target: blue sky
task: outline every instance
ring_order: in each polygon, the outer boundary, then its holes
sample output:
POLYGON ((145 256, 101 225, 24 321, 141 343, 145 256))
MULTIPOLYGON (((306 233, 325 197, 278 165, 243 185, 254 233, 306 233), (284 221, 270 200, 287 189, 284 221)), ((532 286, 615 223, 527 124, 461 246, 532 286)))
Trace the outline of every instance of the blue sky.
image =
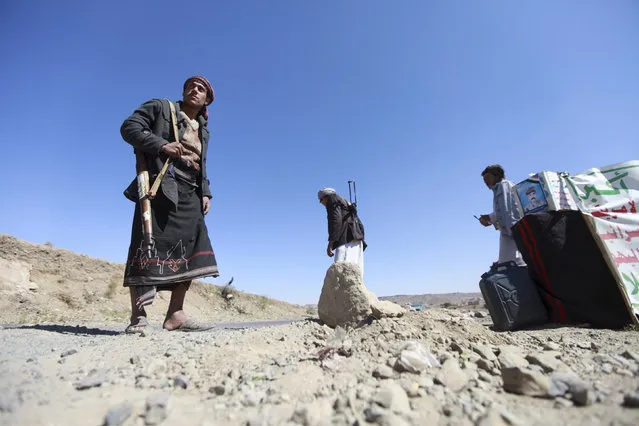
POLYGON ((515 183, 540 170, 577 172, 639 157, 639 3, 631 1, 353 1, 256 1, 224 2, 112 1, 108 2, 4 0, 0 5, 0 117, 3 159, 0 175, 4 187, 0 231, 29 241, 44 243, 120 263, 126 260, 134 205, 121 194, 134 175, 133 151, 119 136, 120 123, 145 100, 161 97, 179 99, 183 80, 193 74, 207 75, 216 90, 216 100, 209 110, 211 137, 208 165, 214 199, 207 223, 222 276, 210 282, 222 284, 233 276, 238 289, 298 303, 316 303, 330 259, 326 255, 326 213, 315 197, 318 189, 328 185, 348 196, 347 180, 356 179, 360 214, 366 226, 369 247, 365 256, 366 283, 377 295, 478 291, 479 277, 497 257, 498 233, 480 226, 472 215, 490 212, 493 197, 479 175, 487 164, 500 162, 515 183))

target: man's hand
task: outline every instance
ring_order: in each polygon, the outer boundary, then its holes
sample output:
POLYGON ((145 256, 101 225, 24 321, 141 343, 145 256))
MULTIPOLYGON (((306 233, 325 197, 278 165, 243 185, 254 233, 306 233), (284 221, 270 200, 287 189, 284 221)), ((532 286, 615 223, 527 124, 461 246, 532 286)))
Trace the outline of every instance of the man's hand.
POLYGON ((481 215, 479 219, 480 223, 484 226, 486 227, 491 225, 492 223, 492 222, 489 215, 481 215))
POLYGON ((333 252, 332 242, 329 242, 327 248, 326 252, 329 257, 333 257, 334 253, 333 252))
POLYGON ((183 154, 183 147, 181 143, 179 142, 172 142, 162 146, 161 151, 163 153, 174 159, 179 159, 183 154))
POLYGON ((206 215, 210 210, 210 198, 205 196, 202 199, 202 204, 203 214, 206 215))

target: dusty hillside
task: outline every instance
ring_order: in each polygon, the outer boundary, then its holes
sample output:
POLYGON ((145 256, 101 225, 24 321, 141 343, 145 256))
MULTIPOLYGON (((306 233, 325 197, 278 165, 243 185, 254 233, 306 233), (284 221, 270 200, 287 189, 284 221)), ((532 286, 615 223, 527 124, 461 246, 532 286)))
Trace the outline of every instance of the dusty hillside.
MULTIPOLYGON (((46 322, 62 323, 77 322, 126 322, 130 314, 128 290, 122 287, 124 265, 108 262, 45 245, 28 243, 8 235, 0 235, 0 324, 20 324, 46 322)), ((275 300, 262 296, 237 291, 234 298, 228 303, 221 296, 222 287, 195 281, 188 296, 186 307, 196 319, 215 322, 291 318, 300 318, 314 312, 308 308, 275 300)), ((148 311, 151 321, 161 321, 168 302, 168 293, 161 293, 148 311)))

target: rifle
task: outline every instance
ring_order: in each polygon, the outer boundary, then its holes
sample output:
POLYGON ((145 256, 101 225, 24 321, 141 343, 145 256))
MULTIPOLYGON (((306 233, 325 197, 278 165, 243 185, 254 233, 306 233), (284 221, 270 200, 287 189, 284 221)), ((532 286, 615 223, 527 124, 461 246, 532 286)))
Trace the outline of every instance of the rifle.
POLYGON ((355 208, 357 204, 356 188, 354 180, 350 180, 348 181, 349 189, 349 201, 355 208), (351 184, 352 184, 355 201, 353 202, 352 198, 351 189, 351 184))
POLYGON ((142 222, 142 232, 144 244, 149 259, 153 257, 153 237, 151 211, 151 201, 149 197, 149 173, 144 153, 140 151, 136 151, 136 168, 138 188, 138 197, 140 204, 140 210, 142 222))
MULTIPOLYGON (((152 186, 150 187, 149 173, 144 152, 136 151, 136 168, 138 188, 138 196, 140 204, 140 210, 142 221, 142 232, 145 248, 149 258, 153 258, 153 249, 154 243, 153 238, 152 221, 151 200, 155 198, 161 182, 167 171, 171 159, 167 158, 164 163, 152 186)), ((175 141, 179 141, 179 136, 177 124, 177 117, 175 107, 173 103, 169 101, 175 141)))

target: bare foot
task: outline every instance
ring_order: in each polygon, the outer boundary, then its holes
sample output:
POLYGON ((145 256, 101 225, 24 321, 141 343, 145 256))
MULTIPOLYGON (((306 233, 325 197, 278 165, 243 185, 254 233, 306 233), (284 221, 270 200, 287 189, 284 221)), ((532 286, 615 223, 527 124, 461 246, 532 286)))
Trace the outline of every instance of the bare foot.
POLYGON ((164 323, 163 328, 169 331, 175 330, 177 329, 188 320, 188 316, 186 314, 183 310, 179 310, 174 312, 166 318, 164 323))

